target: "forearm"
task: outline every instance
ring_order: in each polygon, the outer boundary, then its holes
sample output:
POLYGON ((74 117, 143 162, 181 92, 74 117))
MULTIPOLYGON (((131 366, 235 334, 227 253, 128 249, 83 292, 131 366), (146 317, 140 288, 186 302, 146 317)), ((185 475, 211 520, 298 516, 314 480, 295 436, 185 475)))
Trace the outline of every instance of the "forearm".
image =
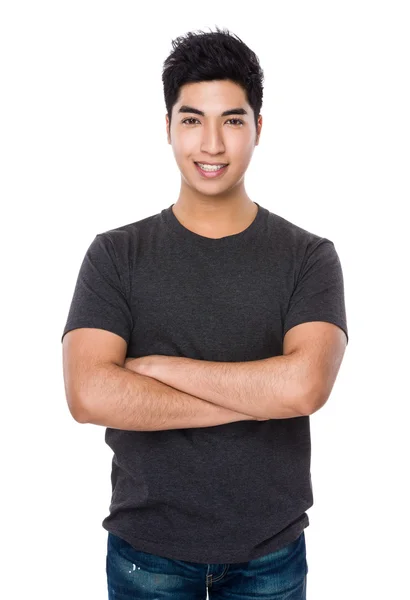
POLYGON ((244 420, 258 420, 253 416, 234 411, 180 391, 152 378, 133 372, 129 369, 112 364, 99 367, 94 370, 93 376, 89 377, 82 404, 84 408, 85 415, 81 422, 94 424, 117 429, 141 431, 147 431, 207 427, 244 420))
MULTIPOLYGON (((241 362, 217 362, 170 356, 155 355, 150 357, 147 364, 139 366, 139 360, 135 360, 135 369, 141 368, 145 374, 184 392, 190 394, 194 393, 204 400, 235 411, 244 412, 260 419, 276 419, 298 417, 305 414, 304 407, 308 405, 311 384, 304 360, 294 355, 282 355, 260 360, 241 362)), ((129 368, 133 369, 133 361, 129 361, 129 368)))

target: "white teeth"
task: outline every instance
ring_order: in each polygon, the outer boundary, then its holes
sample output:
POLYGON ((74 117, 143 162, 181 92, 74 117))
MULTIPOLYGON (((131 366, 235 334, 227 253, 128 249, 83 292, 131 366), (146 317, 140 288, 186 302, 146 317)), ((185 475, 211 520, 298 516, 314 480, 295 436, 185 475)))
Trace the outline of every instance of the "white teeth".
POLYGON ((225 166, 227 165, 219 165, 221 166, 214 165, 205 165, 202 163, 196 163, 204 170, 211 171, 215 171, 219 170, 225 166))

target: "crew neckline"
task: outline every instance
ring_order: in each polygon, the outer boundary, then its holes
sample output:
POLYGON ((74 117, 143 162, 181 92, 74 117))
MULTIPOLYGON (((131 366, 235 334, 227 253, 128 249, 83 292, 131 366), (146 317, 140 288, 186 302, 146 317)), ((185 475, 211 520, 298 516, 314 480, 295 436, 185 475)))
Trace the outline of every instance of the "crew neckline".
POLYGON ((180 238, 192 243, 207 247, 211 247, 216 248, 229 246, 249 241, 250 238, 254 236, 259 229, 264 216, 267 211, 256 202, 253 203, 258 206, 258 210, 254 219, 248 227, 239 233, 218 238, 211 238, 204 236, 192 231, 184 226, 178 219, 172 210, 173 204, 167 208, 161 211, 164 220, 173 233, 180 238))

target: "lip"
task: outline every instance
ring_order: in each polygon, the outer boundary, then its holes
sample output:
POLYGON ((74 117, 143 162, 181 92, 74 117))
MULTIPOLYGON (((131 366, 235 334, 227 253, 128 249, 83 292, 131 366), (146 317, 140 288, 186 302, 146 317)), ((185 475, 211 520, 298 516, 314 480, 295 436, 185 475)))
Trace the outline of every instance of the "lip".
POLYGON ((230 163, 219 163, 221 162, 215 163, 210 163, 206 161, 193 161, 196 163, 206 164, 212 166, 226 165, 230 163))
MULTIPOLYGON (((205 178, 216 178, 222 176, 226 171, 229 166, 229 163, 224 167, 216 171, 206 171, 202 170, 200 166, 194 161, 195 166, 200 175, 205 178)), ((207 163, 210 164, 212 163, 207 163)))

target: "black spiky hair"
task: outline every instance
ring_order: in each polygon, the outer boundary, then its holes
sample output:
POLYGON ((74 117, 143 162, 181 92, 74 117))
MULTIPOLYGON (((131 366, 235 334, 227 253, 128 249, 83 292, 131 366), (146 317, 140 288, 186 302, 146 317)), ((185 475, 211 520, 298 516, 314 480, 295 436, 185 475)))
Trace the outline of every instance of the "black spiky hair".
POLYGON ((172 41, 173 50, 164 62, 162 77, 165 101, 168 117, 171 124, 172 108, 178 100, 181 86, 188 83, 217 80, 230 80, 241 86, 245 92, 247 101, 254 113, 255 126, 257 129, 257 120, 262 106, 264 74, 256 54, 237 36, 228 30, 216 27, 216 31, 205 32, 201 31, 192 31, 183 36, 178 37, 172 41))

